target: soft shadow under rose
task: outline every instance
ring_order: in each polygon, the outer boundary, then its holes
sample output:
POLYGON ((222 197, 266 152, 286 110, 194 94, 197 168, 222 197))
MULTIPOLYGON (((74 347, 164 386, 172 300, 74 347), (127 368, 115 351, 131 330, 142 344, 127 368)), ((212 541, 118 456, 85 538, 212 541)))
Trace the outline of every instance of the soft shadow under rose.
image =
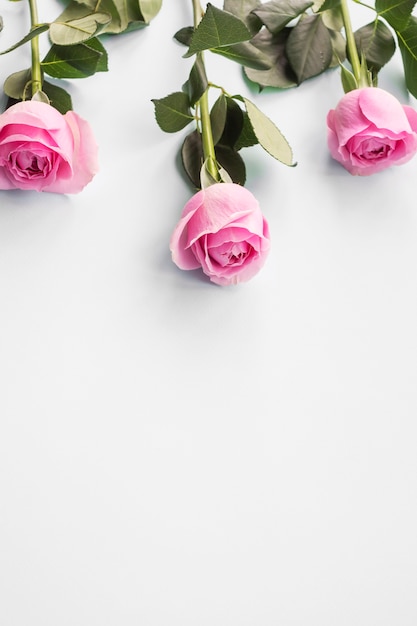
POLYGON ((98 170, 97 146, 90 125, 73 111, 62 114, 49 104, 38 101, 31 100, 14 104, 0 115, 0 189, 17 189, 74 194, 80 192, 92 179, 98 170))
POLYGON ((173 261, 180 269, 189 270, 200 268, 216 284, 224 286, 246 281, 252 278, 263 266, 270 248, 270 236, 267 222, 263 215, 256 199, 246 188, 234 183, 217 183, 197 192, 184 207, 181 217, 171 237, 170 246, 173 261))
POLYGON ((390 92, 374 87, 367 87, 353 90, 345 94, 334 109, 329 111, 327 118, 328 132, 328 145, 332 157, 339 162, 353 175, 370 175, 394 165, 400 165, 410 160, 417 152, 417 113, 411 106, 402 105, 390 92))

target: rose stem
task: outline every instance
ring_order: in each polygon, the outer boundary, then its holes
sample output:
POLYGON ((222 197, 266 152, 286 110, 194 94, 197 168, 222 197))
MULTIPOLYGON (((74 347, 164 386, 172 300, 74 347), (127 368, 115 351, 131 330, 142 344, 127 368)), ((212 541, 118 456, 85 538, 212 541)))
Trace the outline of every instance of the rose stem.
MULTIPOLYGON (((219 175, 216 163, 216 158, 213 138, 209 111, 208 96, 208 88, 206 90, 197 103, 200 109, 201 119, 201 127, 204 159, 207 163, 207 169, 214 179, 218 180, 219 175)), ((203 15, 202 9, 199 0, 192 0, 194 19, 194 27, 196 29, 203 15)), ((197 55, 204 67, 203 52, 198 52, 197 55)))
MULTIPOLYGON (((32 97, 38 92, 42 90, 42 78, 40 62, 39 43, 39 37, 36 36, 31 39, 31 55, 32 61, 31 65, 32 85, 32 97)), ((38 24, 38 16, 36 0, 29 0, 31 23, 31 28, 35 28, 38 24)))
POLYGON ((345 31, 346 35, 347 45, 349 52, 352 69, 357 82, 359 85, 361 82, 361 66, 353 32, 350 16, 347 3, 347 0, 341 0, 341 5, 342 17, 345 31))

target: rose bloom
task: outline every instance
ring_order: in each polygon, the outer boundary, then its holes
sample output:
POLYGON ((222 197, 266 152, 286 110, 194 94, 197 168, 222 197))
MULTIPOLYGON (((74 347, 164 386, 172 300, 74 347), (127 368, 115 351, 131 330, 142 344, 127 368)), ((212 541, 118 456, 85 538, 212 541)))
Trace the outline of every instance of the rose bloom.
POLYGON ((403 164, 411 159, 417 151, 417 112, 410 106, 401 105, 395 97, 386 91, 375 87, 365 87, 348 92, 341 99, 334 110, 330 110, 327 117, 329 150, 333 158, 338 161, 353 175, 371 175, 393 165, 403 164))
POLYGON ((88 123, 72 111, 62 114, 48 103, 31 100, 11 105, 0 117, 0 189, 17 189, 64 193, 79 193, 98 171, 97 147, 92 131, 88 123))
POLYGON ((250 280, 260 269, 264 263, 270 248, 270 241, 268 225, 255 198, 246 188, 234 183, 216 183, 196 193, 185 206, 180 219, 171 237, 170 246, 173 261, 180 269, 192 270, 200 267, 213 283, 224 286, 250 280))

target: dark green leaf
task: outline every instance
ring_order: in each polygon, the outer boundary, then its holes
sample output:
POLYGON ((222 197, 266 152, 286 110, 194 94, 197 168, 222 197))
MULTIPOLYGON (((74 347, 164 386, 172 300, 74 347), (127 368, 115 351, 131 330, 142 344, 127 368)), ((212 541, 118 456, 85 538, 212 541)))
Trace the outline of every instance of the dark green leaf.
POLYGON ((71 96, 61 87, 53 84, 47 81, 43 81, 43 90, 48 97, 52 106, 57 109, 60 113, 65 114, 67 111, 72 110, 72 105, 71 96))
POLYGON ((323 23, 320 15, 303 16, 292 30, 288 38, 286 49, 287 55, 292 68, 296 74, 298 83, 321 73, 327 69, 331 63, 333 51, 330 33, 323 23))
POLYGON ((243 114, 243 127, 238 140, 233 148, 237 151, 245 147, 250 147, 258 144, 259 142, 254 132, 253 127, 249 119, 247 112, 245 111, 243 114))
POLYGON ((254 69, 263 70, 270 69, 271 63, 268 57, 264 53, 249 42, 244 42, 231 46, 226 46, 219 48, 212 48, 211 51, 221 55, 246 67, 254 69))
POLYGON ((373 74, 377 74, 382 67, 390 60, 394 53, 396 47, 394 39, 390 30, 380 19, 366 25, 357 30, 354 34, 355 40, 359 55, 364 54, 368 68, 373 74))
POLYGON ((243 21, 253 36, 262 28, 262 21, 253 13, 254 9, 258 8, 261 4, 260 0, 224 0, 224 4, 223 6, 224 10, 234 15, 243 21))
POLYGON ((3 55, 11 51, 28 42, 42 33, 49 29, 50 25, 46 23, 38 25, 34 28, 24 37, 15 44, 4 51, 0 52, 0 55, 3 55))
POLYGON ((176 40, 180 43, 189 47, 193 33, 194 33, 194 28, 191 26, 187 27, 185 27, 181 29, 175 33, 174 38, 176 40))
POLYGON ((417 97, 417 18, 412 16, 408 25, 407 28, 397 33, 399 47, 401 52, 407 89, 415 97, 417 97))
POLYGON ((196 188, 200 188, 200 172, 203 161, 203 150, 201 136, 197 130, 193 130, 189 135, 187 135, 182 145, 181 154, 182 164, 187 175, 196 188))
POLYGON ((107 55, 104 48, 97 38, 92 38, 86 43, 82 43, 71 46, 63 46, 53 45, 48 52, 41 64, 44 71, 51 76, 59 79, 68 78, 83 78, 92 75, 98 71, 107 71, 107 55))
POLYGON ((274 36, 266 29, 262 29, 252 40, 252 44, 262 51, 270 59, 271 69, 264 71, 259 71, 245 68, 245 73, 248 79, 259 85, 261 89, 265 87, 284 88, 290 88, 297 85, 297 79, 289 63, 286 53, 286 43, 292 28, 286 27, 274 36))
POLYGON ((403 30, 408 25, 412 11, 416 3, 416 0, 375 0, 375 8, 379 15, 385 19, 395 30, 403 30))
POLYGON ((206 12, 193 34, 188 52, 183 56, 188 57, 199 52, 213 48, 217 48, 249 40, 251 38, 251 34, 243 22, 231 14, 216 8, 208 3, 206 12))
POLYGON ((188 95, 182 92, 174 92, 161 99, 151 99, 154 104, 156 121, 162 130, 169 133, 176 132, 182 129, 195 119, 190 110, 190 103, 188 95))
POLYGON ((197 57, 191 69, 189 78, 183 86, 183 90, 188 94, 190 105, 193 106, 201 97, 208 87, 208 82, 204 64, 201 59, 202 58, 197 57))
POLYGON ((246 181, 246 170, 244 162, 240 154, 235 150, 229 147, 219 144, 215 146, 216 158, 221 167, 225 169, 234 183, 244 185, 246 181))
POLYGON ((243 126, 243 112, 241 108, 234 99, 226 96, 226 117, 223 131, 219 140, 218 143, 233 148, 241 133, 243 126))
POLYGON ((254 12, 262 21, 271 33, 276 34, 285 27, 288 23, 301 14, 305 12, 307 8, 311 7, 313 3, 312 0, 272 0, 263 4, 259 8, 254 10, 254 12))
POLYGON ((214 144, 218 143, 223 133, 225 127, 227 114, 227 105, 226 96, 222 93, 215 102, 210 112, 210 119, 212 130, 213 140, 214 144))

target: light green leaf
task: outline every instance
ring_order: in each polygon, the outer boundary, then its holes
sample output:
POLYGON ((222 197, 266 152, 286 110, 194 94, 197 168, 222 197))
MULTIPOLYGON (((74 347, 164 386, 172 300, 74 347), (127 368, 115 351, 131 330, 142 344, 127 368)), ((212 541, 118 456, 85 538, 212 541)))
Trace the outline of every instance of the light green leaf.
POLYGON ((307 10, 313 4, 312 0, 272 0, 263 4, 258 8, 253 11, 262 21, 271 33, 275 34, 281 30, 291 21, 307 10))
POLYGON ((15 44, 4 51, 0 52, 0 55, 4 55, 11 51, 28 42, 42 33, 48 30, 50 26, 47 22, 39 25, 32 29, 25 37, 20 40, 15 44))
POLYGON ((375 8, 379 16, 384 18, 395 30, 403 30, 408 25, 412 11, 416 3, 416 0, 375 0, 375 8))
POLYGON ((330 10, 336 8, 340 6, 341 0, 315 0, 313 7, 314 12, 319 12, 330 10))
POLYGON ((294 166, 292 149, 287 141, 281 132, 271 120, 256 107, 252 102, 241 96, 237 97, 244 102, 250 123, 251 123, 254 133, 263 149, 276 159, 288 166, 294 166))
POLYGON ((99 34, 111 20, 111 16, 107 13, 91 12, 88 7, 80 7, 78 11, 74 11, 74 5, 70 5, 70 9, 63 12, 59 18, 50 24, 50 36, 52 43, 59 45, 74 45, 87 40, 99 34))
POLYGON ((144 21, 148 23, 153 19, 154 19, 159 12, 161 8, 162 4, 162 0, 139 0, 139 5, 144 21))
POLYGON ((349 70, 342 64, 340 64, 341 74, 341 80, 344 91, 345 94, 358 88, 358 84, 355 77, 353 73, 349 70))
POLYGON ((206 12, 193 34, 188 52, 183 56, 188 57, 199 52, 213 48, 217 48, 234 44, 249 40, 252 37, 250 32, 242 21, 231 14, 216 8, 208 3, 206 12))
POLYGON ((4 81, 3 89, 6 95, 16 100, 21 100, 30 99, 31 95, 31 69, 25 69, 12 74, 4 81))
POLYGON ((300 83, 307 79, 320 74, 328 68, 331 62, 333 53, 332 43, 329 31, 324 25, 320 15, 309 15, 302 18, 292 30, 288 38, 286 49, 287 55, 292 68, 296 74, 298 82, 300 83))
POLYGON ((182 129, 194 120, 194 116, 191 114, 189 96, 182 92, 174 92, 161 99, 151 99, 154 104, 156 121, 162 130, 169 133, 176 132, 182 129))

